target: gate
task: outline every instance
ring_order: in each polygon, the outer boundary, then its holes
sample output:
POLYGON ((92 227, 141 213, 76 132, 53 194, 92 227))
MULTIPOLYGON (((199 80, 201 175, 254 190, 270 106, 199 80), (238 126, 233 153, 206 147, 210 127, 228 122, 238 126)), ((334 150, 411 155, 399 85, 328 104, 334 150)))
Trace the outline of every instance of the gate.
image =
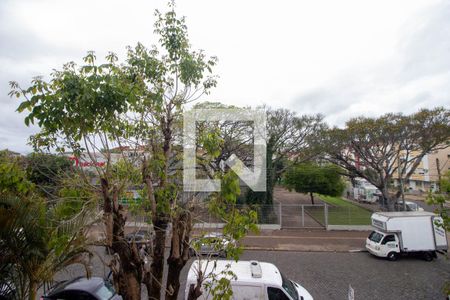
POLYGON ((292 228, 326 228, 327 224, 328 209, 327 204, 284 204, 278 203, 279 207, 279 211, 281 228, 287 229, 292 228))

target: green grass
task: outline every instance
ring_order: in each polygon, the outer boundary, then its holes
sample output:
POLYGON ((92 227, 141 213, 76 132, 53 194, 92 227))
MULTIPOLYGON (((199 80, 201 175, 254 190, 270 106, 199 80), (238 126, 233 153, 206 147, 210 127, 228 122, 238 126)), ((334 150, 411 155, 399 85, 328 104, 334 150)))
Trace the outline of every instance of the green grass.
MULTIPOLYGON (((341 198, 337 197, 318 195, 323 201, 329 204, 328 209, 328 224, 333 225, 370 225, 371 221, 370 219, 372 212, 351 203, 341 198)), ((311 215, 315 219, 323 224, 325 223, 323 210, 314 209, 314 210, 306 209, 307 213, 311 215)))

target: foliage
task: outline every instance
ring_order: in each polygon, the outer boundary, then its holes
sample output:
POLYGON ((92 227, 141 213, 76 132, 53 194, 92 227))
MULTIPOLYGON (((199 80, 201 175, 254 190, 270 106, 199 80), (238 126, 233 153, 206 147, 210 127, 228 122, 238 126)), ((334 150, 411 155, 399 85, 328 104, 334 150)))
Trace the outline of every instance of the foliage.
MULTIPOLYGON (((89 216, 86 212, 79 209, 76 216, 69 220, 56 209, 48 208, 46 202, 35 193, 34 186, 25 176, 25 171, 16 162, 0 159, 0 169, 9 173, 0 172, 1 195, 0 200, 0 269, 1 277, 0 284, 8 284, 15 292, 16 299, 35 299, 37 290, 42 283, 52 281, 55 273, 63 269, 68 265, 76 262, 83 263, 83 254, 87 253, 84 230, 89 216)), ((65 205, 61 203, 59 207, 65 205)))
POLYGON ((316 147, 319 135, 324 127, 323 116, 318 114, 311 116, 306 115, 298 116, 293 112, 286 109, 267 109, 267 141, 266 145, 267 149, 267 193, 264 197, 267 203, 271 204, 273 196, 273 188, 287 168, 292 164, 300 163, 308 161, 312 159, 318 155, 320 148, 316 147))
POLYGON ((341 178, 341 172, 340 168, 333 165, 321 165, 310 163, 305 164, 299 164, 292 167, 285 174, 283 182, 288 189, 293 189, 297 192, 304 193, 310 193, 312 198, 312 193, 316 193, 333 196, 340 196, 345 188, 345 184, 341 178))
POLYGON ((57 155, 33 152, 27 156, 25 160, 27 167, 26 173, 29 180, 36 185, 39 190, 46 196, 53 197, 57 196, 58 191, 56 190, 61 186, 61 182, 67 176, 73 175, 72 162, 66 157, 57 155))
POLYGON ((436 212, 441 216, 443 220, 442 224, 438 224, 447 231, 450 231, 450 209, 448 208, 448 204, 450 201, 450 171, 444 175, 439 182, 439 191, 433 193, 430 191, 427 197, 427 203, 431 205, 438 205, 436 212))
POLYGON ((349 120, 344 129, 334 128, 325 130, 321 135, 321 143, 325 153, 324 158, 342 167, 352 176, 362 177, 378 188, 381 192, 385 203, 391 207, 393 202, 389 194, 388 186, 393 179, 398 177, 401 183, 406 182, 414 172, 425 155, 433 151, 447 147, 450 136, 450 110, 441 107, 430 110, 423 109, 413 114, 405 116, 400 114, 386 114, 376 118, 360 117, 349 120))

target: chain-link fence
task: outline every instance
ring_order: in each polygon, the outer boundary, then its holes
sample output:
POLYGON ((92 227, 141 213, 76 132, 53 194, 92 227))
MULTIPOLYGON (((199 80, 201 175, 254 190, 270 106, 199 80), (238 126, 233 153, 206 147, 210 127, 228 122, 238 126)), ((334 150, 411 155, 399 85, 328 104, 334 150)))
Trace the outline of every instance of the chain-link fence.
POLYGON ((365 209, 360 207, 354 206, 344 206, 346 207, 338 206, 334 206, 328 205, 328 225, 371 225, 371 211, 365 209))

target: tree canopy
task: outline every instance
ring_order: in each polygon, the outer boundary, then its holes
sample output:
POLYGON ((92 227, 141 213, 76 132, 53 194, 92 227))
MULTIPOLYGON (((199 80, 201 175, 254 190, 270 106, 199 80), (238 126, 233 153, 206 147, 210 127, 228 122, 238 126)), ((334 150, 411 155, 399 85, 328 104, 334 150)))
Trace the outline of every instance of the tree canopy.
POLYGON ((345 184, 341 178, 340 172, 342 172, 339 167, 330 164, 326 165, 321 165, 313 163, 304 163, 295 165, 288 169, 284 176, 283 181, 284 185, 289 189, 293 189, 297 192, 301 193, 310 194, 312 204, 314 204, 314 198, 313 194, 315 193, 332 196, 340 196, 345 188, 345 184))

